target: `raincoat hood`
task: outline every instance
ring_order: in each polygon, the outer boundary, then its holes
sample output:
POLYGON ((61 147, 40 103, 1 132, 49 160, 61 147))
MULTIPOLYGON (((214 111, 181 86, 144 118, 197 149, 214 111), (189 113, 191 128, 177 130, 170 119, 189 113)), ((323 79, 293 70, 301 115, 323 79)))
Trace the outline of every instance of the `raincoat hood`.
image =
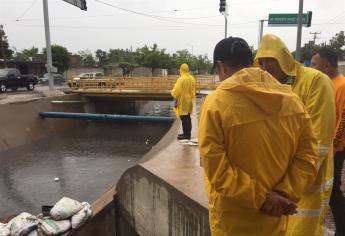
POLYGON ((188 65, 184 63, 184 65, 183 63, 180 67, 180 74, 181 76, 185 75, 189 75, 189 66, 188 65))
POLYGON ((272 76, 269 73, 258 68, 248 68, 240 70, 227 79, 220 84, 217 89, 226 90, 243 93, 247 99, 253 104, 268 115, 277 115, 282 116, 292 114, 298 112, 303 112, 303 106, 291 106, 291 102, 288 101, 292 99, 294 100, 296 96, 292 91, 290 86, 281 84, 272 76))
POLYGON ((259 61, 258 63, 259 58, 275 58, 278 62, 283 72, 287 75, 291 76, 295 76, 297 75, 297 71, 299 64, 293 57, 292 55, 284 43, 280 38, 274 35, 270 34, 266 34, 262 39, 254 61, 254 66, 259 66, 259 61))

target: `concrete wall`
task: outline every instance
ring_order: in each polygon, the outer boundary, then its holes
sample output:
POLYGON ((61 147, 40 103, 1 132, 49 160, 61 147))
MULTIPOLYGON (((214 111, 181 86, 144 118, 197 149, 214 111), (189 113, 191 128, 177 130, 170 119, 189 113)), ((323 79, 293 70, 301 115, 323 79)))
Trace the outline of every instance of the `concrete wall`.
POLYGON ((134 77, 139 76, 145 76, 147 77, 152 76, 152 72, 150 68, 140 67, 139 68, 135 68, 132 73, 133 78, 134 77))
POLYGON ((35 99, 28 101, 5 104, 0 104, 0 122, 1 126, 0 133, 0 152, 4 151, 8 149, 36 141, 49 136, 55 133, 64 131, 65 130, 76 126, 82 124, 82 121, 58 119, 43 119, 38 116, 39 112, 45 111, 84 112, 83 104, 80 103, 76 104, 65 104, 57 105, 51 104, 51 100, 80 100, 79 95, 67 95, 67 96, 43 98, 39 99, 35 99))
MULTIPOLYGON (((167 235, 171 236, 176 235, 196 235, 205 236, 210 235, 208 219, 208 213, 207 198, 204 186, 203 177, 203 171, 200 165, 200 161, 198 148, 194 146, 182 145, 176 141, 176 137, 179 131, 181 125, 178 119, 170 130, 158 144, 142 159, 142 163, 126 171, 117 184, 116 209, 116 216, 120 217, 120 221, 131 226, 139 235, 150 235, 154 236, 167 235)), ((193 113, 193 126, 197 127, 196 110, 193 113)), ((122 224, 117 224, 117 231, 121 232, 122 224)), ((197 136, 195 127, 193 130, 193 137, 197 136)), ((119 233, 120 236, 127 235, 119 233)))

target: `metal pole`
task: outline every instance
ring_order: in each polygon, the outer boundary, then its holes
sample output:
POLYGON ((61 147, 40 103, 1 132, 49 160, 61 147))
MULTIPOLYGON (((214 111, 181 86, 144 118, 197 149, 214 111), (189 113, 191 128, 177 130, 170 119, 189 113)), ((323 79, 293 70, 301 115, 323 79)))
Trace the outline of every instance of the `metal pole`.
POLYGON ((227 27, 228 21, 227 16, 228 15, 224 14, 225 20, 225 38, 227 38, 227 27))
POLYGON ((301 44, 302 30, 302 26, 303 8, 303 0, 299 0, 299 5, 298 22, 297 36, 296 53, 296 57, 295 57, 297 61, 300 61, 301 57, 301 44))
POLYGON ((266 20, 260 20, 259 25, 259 37, 258 46, 259 48, 262 39, 263 33, 264 21, 266 20))
POLYGON ((44 21, 45 28, 46 44, 47 63, 47 67, 46 65, 49 81, 49 90, 54 90, 54 83, 53 78, 51 73, 52 63, 51 43, 50 40, 50 34, 49 19, 48 4, 47 0, 43 0, 44 21))

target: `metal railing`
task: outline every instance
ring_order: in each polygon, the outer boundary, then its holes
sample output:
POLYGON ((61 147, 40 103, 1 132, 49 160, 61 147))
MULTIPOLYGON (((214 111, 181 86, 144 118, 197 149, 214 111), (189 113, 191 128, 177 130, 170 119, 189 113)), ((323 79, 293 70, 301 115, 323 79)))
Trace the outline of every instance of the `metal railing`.
MULTIPOLYGON (((86 79, 72 80, 68 82, 72 90, 95 90, 116 91, 120 92, 124 90, 156 91, 170 91, 173 87, 177 80, 178 76, 167 76, 163 77, 100 77, 93 79, 86 79)), ((217 84, 216 77, 208 75, 204 75, 202 76, 195 76, 197 83, 197 90, 206 89, 215 89, 217 84)))

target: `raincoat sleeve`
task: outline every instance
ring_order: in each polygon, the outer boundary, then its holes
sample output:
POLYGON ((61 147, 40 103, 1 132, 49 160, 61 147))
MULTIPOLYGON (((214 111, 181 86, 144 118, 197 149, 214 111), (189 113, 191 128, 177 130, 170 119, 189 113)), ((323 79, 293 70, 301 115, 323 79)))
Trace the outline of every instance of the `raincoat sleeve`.
POLYGON ((287 197, 295 202, 298 202, 307 188, 312 184, 315 179, 317 175, 316 165, 318 153, 317 152, 317 141, 313 133, 311 121, 309 118, 303 120, 301 126, 301 131, 296 152, 282 180, 274 189, 285 194, 287 197))
POLYGON ((222 115, 223 111, 221 109, 217 110, 210 100, 207 97, 202 109, 199 125, 199 135, 198 137, 200 153, 204 167, 205 176, 208 181, 205 182, 211 186, 206 186, 207 189, 211 189, 211 195, 220 195, 223 201, 246 208, 251 208, 260 209, 266 198, 266 193, 268 192, 258 181, 254 179, 247 173, 231 162, 231 158, 227 154, 224 142, 224 132, 228 132, 222 129, 222 115))
POLYGON ((313 81, 308 94, 305 105, 308 112, 311 118, 313 129, 318 143, 319 161, 318 165, 321 166, 322 161, 326 158, 328 154, 332 149, 332 142, 335 131, 335 118, 336 114, 335 109, 335 96, 334 89, 332 83, 329 78, 325 75, 318 73, 313 81))
POLYGON ((181 79, 179 78, 177 79, 172 91, 171 90, 171 94, 176 100, 181 94, 182 90, 182 86, 181 79))
POLYGON ((337 127, 336 136, 334 142, 334 147, 336 151, 341 151, 345 149, 345 83, 344 85, 338 88, 337 91, 337 102, 336 106, 337 110, 337 120, 339 120, 337 127))

